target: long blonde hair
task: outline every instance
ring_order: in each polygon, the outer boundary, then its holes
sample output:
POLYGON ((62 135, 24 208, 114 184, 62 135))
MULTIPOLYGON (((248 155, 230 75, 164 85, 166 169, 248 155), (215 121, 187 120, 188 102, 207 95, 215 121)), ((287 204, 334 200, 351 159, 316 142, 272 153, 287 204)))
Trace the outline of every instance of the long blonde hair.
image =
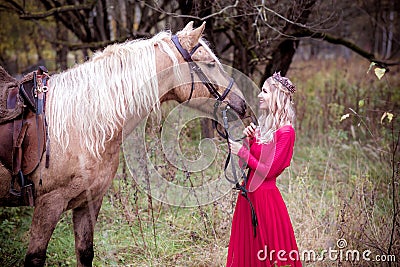
MULTIPOLYGON (((295 117, 295 113, 292 101, 292 96, 294 91, 290 90, 280 82, 273 77, 269 77, 264 83, 263 90, 268 90, 270 93, 269 101, 268 105, 268 109, 261 110, 261 115, 259 118, 259 129, 257 137, 259 143, 270 143, 274 139, 274 134, 279 128, 283 126, 289 122, 294 124, 295 117)), ((287 84, 294 86, 290 81, 290 80, 284 77, 280 77, 285 80, 287 84)))
POLYGON ((104 151, 106 142, 115 135, 118 127, 122 126, 128 115, 133 114, 141 114, 148 111, 158 104, 159 95, 156 68, 155 48, 156 44, 165 52, 174 64, 178 65, 178 60, 166 41, 171 38, 171 32, 161 32, 150 39, 129 41, 119 44, 114 44, 107 47, 101 52, 97 52, 91 60, 51 77, 49 84, 49 100, 51 104, 48 108, 49 124, 49 130, 58 142, 66 149, 70 140, 69 135, 72 129, 77 132, 82 145, 95 156, 100 158, 100 153, 104 151))

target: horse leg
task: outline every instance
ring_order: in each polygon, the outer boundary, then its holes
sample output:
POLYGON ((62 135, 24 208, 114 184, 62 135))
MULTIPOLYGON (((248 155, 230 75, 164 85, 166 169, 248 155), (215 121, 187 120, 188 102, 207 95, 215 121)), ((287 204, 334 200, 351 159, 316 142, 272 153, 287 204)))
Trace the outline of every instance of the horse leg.
POLYGON ((60 198, 57 196, 44 196, 37 199, 34 210, 31 227, 30 240, 28 248, 25 259, 25 266, 44 266, 46 257, 46 252, 49 241, 54 230, 57 224, 64 209, 64 202, 59 200, 60 198))
POLYGON ((77 266, 92 266, 92 262, 94 257, 93 238, 94 234, 94 228, 102 202, 102 198, 92 201, 74 209, 73 210, 73 218, 75 241, 75 249, 77 260, 77 266))

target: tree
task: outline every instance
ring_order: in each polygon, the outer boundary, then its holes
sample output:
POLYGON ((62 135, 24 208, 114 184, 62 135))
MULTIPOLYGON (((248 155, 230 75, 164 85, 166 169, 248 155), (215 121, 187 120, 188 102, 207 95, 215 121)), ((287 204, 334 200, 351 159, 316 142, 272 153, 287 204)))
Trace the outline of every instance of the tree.
MULTIPOLYGON (((206 35, 211 42, 217 55, 226 63, 241 71, 260 83, 274 72, 281 71, 284 75, 289 68, 293 57, 297 50, 300 40, 313 38, 344 46, 364 57, 386 68, 393 64, 399 64, 394 60, 400 49, 398 28, 399 24, 399 8, 391 1, 366 0, 359 2, 323 1, 319 0, 279 1, 245 1, 231 0, 225 1, 199 0, 172 1, 168 0, 150 1, 106 0, 40 0, 40 5, 35 6, 33 0, 1 0, 0 11, 14 11, 21 20, 34 22, 36 26, 41 20, 41 32, 57 31, 58 35, 42 33, 40 37, 44 36, 47 41, 57 48, 57 60, 66 61, 66 52, 80 50, 86 55, 88 50, 98 50, 111 43, 123 41, 129 38, 137 38, 146 37, 168 27, 174 30, 181 28, 187 21, 194 20, 198 23, 207 21, 206 35), (350 39, 359 31, 366 35, 358 40, 350 39), (364 45, 365 36, 375 36, 364 45), (374 27, 366 27, 365 18, 374 27), (375 58, 378 51, 381 59, 375 58), (372 40, 380 40, 372 45, 372 40), (364 31, 360 31, 360 27, 364 27, 364 31)), ((66 62, 59 62, 60 68, 65 68, 66 62)))

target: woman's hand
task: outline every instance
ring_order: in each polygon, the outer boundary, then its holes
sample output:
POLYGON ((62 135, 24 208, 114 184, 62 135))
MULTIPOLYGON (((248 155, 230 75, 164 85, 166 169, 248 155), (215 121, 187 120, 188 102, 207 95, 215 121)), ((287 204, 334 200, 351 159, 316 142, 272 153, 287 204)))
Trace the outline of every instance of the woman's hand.
POLYGON ((243 132, 244 135, 250 138, 254 137, 255 132, 256 128, 256 125, 255 124, 251 122, 250 125, 245 128, 243 132))
POLYGON ((229 139, 229 146, 232 154, 233 154, 237 155, 242 147, 242 144, 238 142, 232 141, 234 140, 229 139))

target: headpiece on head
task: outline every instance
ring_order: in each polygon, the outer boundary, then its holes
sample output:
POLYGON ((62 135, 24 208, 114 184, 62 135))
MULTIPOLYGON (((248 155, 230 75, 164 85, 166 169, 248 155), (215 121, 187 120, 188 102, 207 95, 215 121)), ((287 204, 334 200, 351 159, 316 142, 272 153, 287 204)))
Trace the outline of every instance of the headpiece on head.
POLYGON ((276 73, 276 71, 272 76, 274 80, 278 81, 280 83, 291 93, 295 93, 296 89, 295 85, 292 84, 289 79, 280 75, 280 72, 276 73))

